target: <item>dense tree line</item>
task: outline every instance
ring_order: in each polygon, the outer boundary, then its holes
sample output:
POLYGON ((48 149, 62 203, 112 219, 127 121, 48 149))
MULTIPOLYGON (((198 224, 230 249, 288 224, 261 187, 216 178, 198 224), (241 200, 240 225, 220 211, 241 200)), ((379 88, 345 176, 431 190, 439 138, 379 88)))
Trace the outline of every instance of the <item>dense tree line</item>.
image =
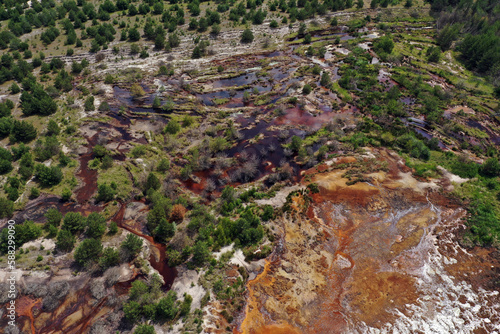
POLYGON ((491 0, 478 1, 468 0, 429 0, 432 10, 436 12, 438 32, 437 41, 442 50, 448 50, 456 40, 456 49, 461 53, 460 58, 466 67, 479 73, 493 76, 497 80, 500 74, 500 36, 499 38, 500 27, 497 14, 500 9, 499 1, 491 0))
MULTIPOLYGON (((25 90, 21 95, 21 106, 23 114, 27 116, 34 115, 41 115, 45 116, 50 115, 56 112, 57 108, 56 102, 48 95, 45 89, 41 86, 37 84, 33 84, 29 90, 25 90)), ((58 84, 56 78, 56 86, 58 84)))
MULTIPOLYGON (((8 48, 24 51, 28 48, 28 44, 20 41, 17 37, 30 32, 34 29, 46 27, 40 36, 43 43, 47 45, 51 43, 60 36, 61 32, 56 26, 57 21, 61 23, 66 37, 65 46, 74 44, 78 47, 82 45, 81 40, 88 38, 93 38, 91 51, 96 52, 110 42, 114 40, 116 32, 113 25, 118 25, 123 28, 122 37, 135 41, 139 40, 137 25, 130 27, 116 19, 109 23, 111 14, 120 11, 130 16, 151 14, 161 16, 162 29, 166 29, 171 33, 175 31, 176 27, 185 23, 185 12, 174 0, 170 1, 171 6, 166 6, 163 1, 155 0, 147 0, 137 3, 126 0, 106 0, 97 7, 93 3, 83 0, 67 0, 59 4, 52 0, 38 2, 34 2, 31 8, 26 9, 18 4, 10 8, 5 5, 0 5, 0 20, 8 20, 8 30, 4 30, 0 36, 0 48, 8 48), (87 21, 92 21, 92 25, 86 27, 87 21), (78 39, 77 29, 82 29, 78 39)), ((201 32, 212 26, 215 36, 220 31, 221 13, 228 12, 229 19, 244 24, 249 21, 255 24, 262 24, 267 15, 268 11, 287 13, 292 22, 309 18, 319 15, 324 15, 328 10, 333 11, 342 10, 353 6, 353 0, 326 0, 322 2, 315 0, 274 0, 265 8, 262 0, 251 0, 238 2, 230 1, 219 1, 216 11, 206 10, 203 17, 201 12, 199 0, 191 0, 187 7, 192 18, 190 24, 190 29, 197 29, 201 32)), ((151 39, 151 26, 147 24, 144 28, 145 35, 151 39)), ((155 45, 159 50, 162 45, 160 38, 155 45)), ((169 42, 165 47, 176 47, 169 42)), ((161 31, 157 28, 156 35, 161 31)))

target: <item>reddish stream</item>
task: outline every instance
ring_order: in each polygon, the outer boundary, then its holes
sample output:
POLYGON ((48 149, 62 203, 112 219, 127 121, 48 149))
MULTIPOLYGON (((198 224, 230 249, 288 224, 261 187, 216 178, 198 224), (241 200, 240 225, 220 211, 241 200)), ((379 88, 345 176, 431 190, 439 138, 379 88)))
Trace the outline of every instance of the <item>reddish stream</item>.
MULTIPOLYGON (((127 203, 121 203, 121 207, 112 219, 120 227, 149 241, 157 253, 157 257, 152 251, 149 260, 153 268, 157 270, 164 279, 164 289, 170 288, 176 276, 176 272, 175 268, 169 268, 165 255, 166 245, 155 242, 152 237, 134 229, 127 225, 124 220, 124 216, 127 203)), ((80 163, 80 170, 77 175, 83 181, 83 185, 76 193, 76 198, 78 203, 83 204, 84 208, 88 207, 92 211, 99 211, 103 209, 96 206, 90 205, 89 201, 97 189, 97 170, 92 170, 88 168, 88 163, 93 157, 92 149, 97 143, 99 132, 88 139, 89 145, 89 151, 81 156, 80 163)), ((115 127, 121 134, 121 141, 130 141, 132 138, 125 128, 117 126, 115 127)), ((129 125, 130 121, 117 118, 121 125, 129 125)))
POLYGON ((116 222, 118 226, 132 233, 149 241, 152 246, 156 249, 157 255, 156 257, 154 252, 152 251, 149 258, 150 263, 153 268, 158 271, 161 276, 163 277, 164 281, 163 289, 166 290, 170 289, 171 286, 176 277, 177 273, 175 267, 169 267, 167 262, 166 255, 166 245, 156 242, 152 236, 144 234, 141 232, 127 225, 124 219, 126 204, 122 203, 120 208, 112 220, 116 222))
POLYGON ((102 298, 96 306, 92 308, 88 314, 69 326, 65 326, 65 324, 67 317, 79 311, 82 306, 90 304, 90 298, 88 291, 80 291, 77 292, 77 300, 69 305, 65 305, 67 306, 61 314, 56 313, 60 309, 58 308, 51 314, 57 314, 57 316, 50 322, 46 322, 49 324, 42 328, 37 332, 38 334, 51 333, 84 333, 90 324, 92 319, 96 316, 103 307, 108 297, 102 298))
POLYGON ((76 199, 78 203, 82 204, 86 203, 90 199, 97 189, 97 169, 93 170, 88 168, 88 163, 92 159, 93 151, 92 153, 93 148, 97 143, 98 133, 88 139, 89 144, 88 147, 89 147, 88 152, 82 155, 80 159, 80 169, 77 175, 83 182, 83 186, 76 191, 76 199))
MULTIPOLYGON (((21 330, 28 331, 32 334, 53 333, 84 333, 92 323, 93 319, 106 307, 107 296, 99 300, 97 304, 93 304, 89 289, 83 289, 70 292, 56 309, 47 313, 42 310, 42 299, 36 300, 29 296, 20 296, 17 301, 19 306, 17 312, 20 319, 19 325, 21 330), (69 320, 74 317, 76 321, 69 320), (80 312, 82 317, 78 318, 80 312)), ((97 144, 99 137, 99 132, 88 139, 88 151, 80 156, 80 168, 76 175, 80 180, 82 185, 75 191, 76 201, 64 203, 57 197, 45 196, 27 205, 26 210, 17 214, 15 220, 25 220, 27 216, 38 222, 44 222, 44 214, 49 207, 57 207, 60 212, 64 214, 70 211, 79 212, 86 215, 92 212, 101 212, 105 205, 95 203, 92 199, 97 190, 97 170, 88 169, 88 164, 93 158, 92 148, 97 144)), ((127 225, 124 219, 124 215, 127 203, 121 203, 120 209, 112 219, 120 227, 149 241, 152 246, 151 253, 149 260, 152 267, 157 270, 164 280, 163 290, 169 290, 177 274, 175 269, 168 266, 165 250, 165 245, 155 242, 153 238, 127 225)), ((120 295, 127 294, 132 282, 143 275, 139 275, 135 272, 131 280, 114 284, 115 291, 120 295)), ((119 120, 121 126, 114 127, 122 134, 120 141, 129 141, 133 140, 123 125, 123 120, 119 120)), ((1 325, 6 325, 6 318, 2 317, 1 325)), ((107 124, 103 126, 108 128, 114 126, 107 124)))

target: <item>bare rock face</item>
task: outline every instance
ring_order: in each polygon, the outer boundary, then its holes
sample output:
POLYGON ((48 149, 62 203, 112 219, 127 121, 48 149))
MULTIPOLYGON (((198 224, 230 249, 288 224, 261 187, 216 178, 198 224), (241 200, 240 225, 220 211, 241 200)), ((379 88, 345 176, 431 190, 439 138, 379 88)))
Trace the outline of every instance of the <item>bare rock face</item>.
POLYGON ((46 283, 30 282, 31 283, 27 283, 24 289, 24 293, 28 295, 31 295, 36 298, 41 298, 46 297, 47 294, 49 290, 49 288, 46 283))
POLYGON ((5 332, 3 333, 8 334, 20 334, 21 332, 17 326, 7 326, 9 327, 5 328, 5 332))
POLYGON ((8 297, 9 285, 8 283, 7 283, 0 283, 0 304, 3 304, 9 301, 11 299, 8 297))
POLYGON ((49 284, 48 288, 48 292, 43 300, 43 304, 42 308, 47 311, 53 311, 59 304, 62 300, 68 293, 70 289, 69 283, 64 281, 57 282, 53 282, 49 284))
POLYGON ((97 279, 93 281, 91 286, 90 288, 92 297, 98 300, 102 299, 103 297, 107 295, 106 286, 105 288, 104 280, 102 279, 97 279))

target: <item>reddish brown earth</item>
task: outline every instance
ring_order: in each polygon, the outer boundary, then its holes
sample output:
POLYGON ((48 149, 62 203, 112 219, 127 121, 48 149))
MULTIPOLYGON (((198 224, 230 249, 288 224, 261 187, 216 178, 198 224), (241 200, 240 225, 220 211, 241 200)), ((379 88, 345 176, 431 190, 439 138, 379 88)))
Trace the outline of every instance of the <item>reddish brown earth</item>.
MULTIPOLYGON (((452 238, 466 212, 457 203, 432 190, 432 185, 423 184, 412 178, 401 176, 408 169, 384 149, 373 154, 389 162, 387 171, 367 172, 364 176, 370 181, 348 185, 342 175, 346 171, 323 167, 320 173, 310 169, 306 174, 312 182, 317 182, 321 193, 312 195, 312 202, 307 206, 301 195, 293 197, 292 212, 281 223, 281 237, 279 249, 267 260, 264 270, 252 281, 248 283, 248 302, 243 319, 234 333, 364 333, 375 327, 385 333, 397 328, 405 332, 413 332, 411 328, 426 332, 425 327, 448 333, 471 329, 478 333, 489 332, 499 324, 498 294, 491 284, 499 267, 498 254, 492 250, 475 249, 467 253, 452 238)), ((337 163, 347 163, 346 157, 337 163)))

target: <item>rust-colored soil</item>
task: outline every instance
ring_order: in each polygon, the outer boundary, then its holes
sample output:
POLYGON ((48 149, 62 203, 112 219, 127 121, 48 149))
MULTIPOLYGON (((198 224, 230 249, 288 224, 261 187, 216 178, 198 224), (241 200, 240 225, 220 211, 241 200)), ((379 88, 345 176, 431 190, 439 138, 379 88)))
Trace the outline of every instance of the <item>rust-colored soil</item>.
MULTIPOLYGON (((262 272, 252 281, 248 282, 248 302, 243 319, 235 333, 255 334, 264 333, 347 333, 364 328, 381 328, 397 321, 401 315, 410 315, 408 308, 419 306, 424 295, 421 280, 440 281, 433 276, 440 270, 430 267, 437 264, 429 262, 429 254, 436 254, 432 237, 435 228, 447 229, 443 226, 456 226, 464 211, 436 191, 433 183, 419 181, 407 174, 408 168, 392 154, 384 149, 373 153, 379 158, 388 161, 388 171, 372 173, 368 176, 373 182, 359 182, 353 185, 347 185, 347 179, 343 177, 345 170, 329 169, 306 171, 310 182, 317 182, 321 192, 311 196, 312 201, 304 216, 300 207, 307 204, 300 195, 293 197, 291 215, 282 220, 281 252, 273 254, 262 272)), ((448 265, 449 273, 463 279, 467 279, 466 271, 472 266, 493 275, 499 263, 492 263, 492 252, 477 251, 468 261, 448 265), (477 257, 488 259, 482 263, 477 257)), ((344 158, 342 163, 355 162, 344 158)))

